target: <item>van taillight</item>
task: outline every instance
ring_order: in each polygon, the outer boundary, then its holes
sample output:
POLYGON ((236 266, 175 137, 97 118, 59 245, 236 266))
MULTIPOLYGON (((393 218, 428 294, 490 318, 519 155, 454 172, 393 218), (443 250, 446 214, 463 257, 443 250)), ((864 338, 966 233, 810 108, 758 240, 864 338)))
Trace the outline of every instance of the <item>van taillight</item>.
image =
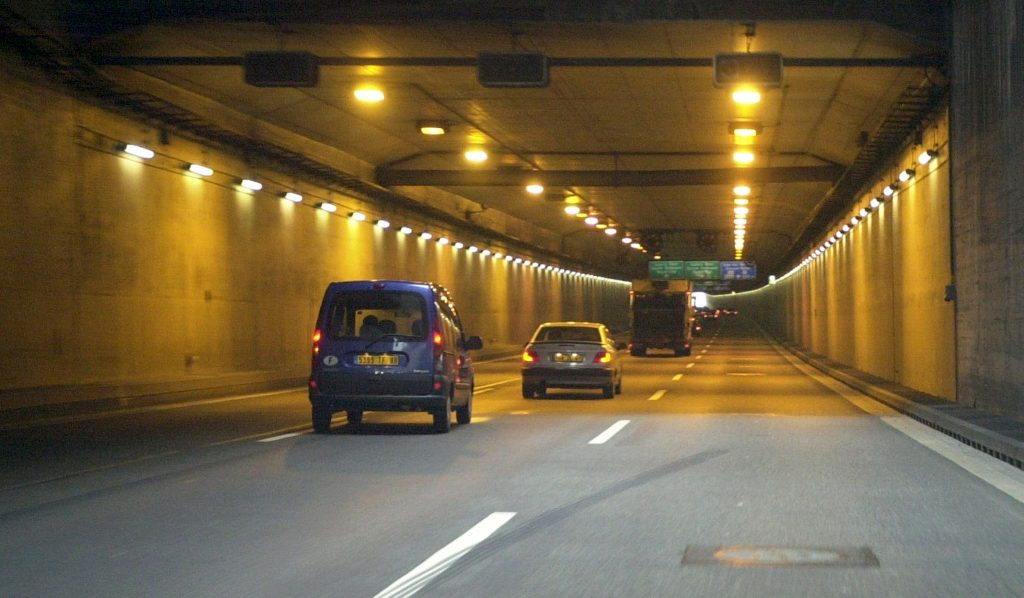
POLYGON ((316 329, 312 337, 313 344, 312 349, 312 359, 314 366, 315 366, 320 350, 320 346, 319 346, 322 334, 320 330, 316 329))
POLYGON ((443 369, 442 359, 444 346, 443 345, 444 340, 440 330, 435 330, 432 337, 433 343, 433 352, 435 363, 435 368, 438 372, 443 369))

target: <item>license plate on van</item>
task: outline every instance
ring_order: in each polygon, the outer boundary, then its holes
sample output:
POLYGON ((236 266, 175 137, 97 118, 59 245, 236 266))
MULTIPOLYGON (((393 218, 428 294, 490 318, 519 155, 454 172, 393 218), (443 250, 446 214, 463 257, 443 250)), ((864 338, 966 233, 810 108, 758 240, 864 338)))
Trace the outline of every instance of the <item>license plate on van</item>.
POLYGON ((355 361, 356 365, 365 365, 369 366, 373 365, 382 366, 395 366, 399 364, 399 355, 388 355, 384 354, 380 355, 363 354, 356 356, 355 361))

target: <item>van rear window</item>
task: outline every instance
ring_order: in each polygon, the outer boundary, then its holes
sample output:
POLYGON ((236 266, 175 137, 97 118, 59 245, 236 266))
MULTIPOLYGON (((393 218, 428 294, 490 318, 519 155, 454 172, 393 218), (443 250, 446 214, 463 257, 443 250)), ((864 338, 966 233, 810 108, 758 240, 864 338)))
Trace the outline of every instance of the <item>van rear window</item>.
POLYGON ((386 335, 419 340, 427 339, 425 302, 419 294, 410 292, 386 291, 359 291, 337 294, 330 305, 327 321, 327 330, 330 338, 337 339, 353 338, 372 339, 386 335))

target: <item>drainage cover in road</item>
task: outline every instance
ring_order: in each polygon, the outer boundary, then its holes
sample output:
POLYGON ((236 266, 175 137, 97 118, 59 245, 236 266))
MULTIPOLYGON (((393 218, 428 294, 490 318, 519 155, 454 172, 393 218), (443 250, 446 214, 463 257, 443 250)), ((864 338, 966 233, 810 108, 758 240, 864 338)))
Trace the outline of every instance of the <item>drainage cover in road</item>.
POLYGON ((779 567, 802 566, 826 566, 863 567, 880 565, 877 558, 868 547, 800 547, 739 545, 731 546, 707 546, 691 545, 686 548, 681 564, 716 565, 735 567, 779 567))

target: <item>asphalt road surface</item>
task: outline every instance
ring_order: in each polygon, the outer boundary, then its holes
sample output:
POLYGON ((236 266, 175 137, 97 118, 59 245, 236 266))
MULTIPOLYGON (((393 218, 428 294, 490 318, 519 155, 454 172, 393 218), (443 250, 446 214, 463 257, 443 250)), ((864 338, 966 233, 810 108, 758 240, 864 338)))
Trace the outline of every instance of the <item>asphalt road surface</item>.
POLYGON ((804 366, 765 339, 741 317, 733 317, 697 340, 692 357, 625 357, 624 393, 610 400, 596 392, 554 391, 545 399, 522 399, 516 358, 479 364, 473 422, 436 435, 426 414, 368 413, 358 427, 336 414, 331 434, 312 435, 304 389, 17 422, 0 426, 0 596, 332 596, 555 597, 800 596, 1024 596, 1024 473, 916 423, 804 366))

